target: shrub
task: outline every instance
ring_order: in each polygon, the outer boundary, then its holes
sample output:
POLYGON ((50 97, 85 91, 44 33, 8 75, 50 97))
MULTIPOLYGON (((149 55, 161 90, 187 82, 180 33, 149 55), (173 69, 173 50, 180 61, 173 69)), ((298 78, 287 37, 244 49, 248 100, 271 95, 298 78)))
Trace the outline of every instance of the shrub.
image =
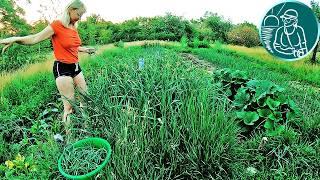
POLYGON ((235 27, 229 32, 227 34, 228 42, 232 44, 244 46, 248 47, 252 47, 257 46, 260 44, 258 30, 254 25, 248 23, 244 23, 235 27))
POLYGON ((124 47, 124 43, 121 39, 120 41, 114 43, 114 46, 122 48, 124 47))
POLYGON ((187 46, 188 48, 188 41, 189 41, 186 35, 183 35, 180 41, 182 47, 186 48, 187 46))
POLYGON ((227 38, 227 32, 229 32, 233 25, 232 24, 232 23, 216 13, 208 12, 206 12, 203 18, 203 22, 205 26, 206 27, 212 30, 211 31, 211 32, 207 30, 205 28, 199 32, 203 32, 206 34, 210 33, 210 40, 216 41, 217 40, 224 42, 226 42, 227 38))
POLYGON ((200 41, 199 38, 195 37, 194 39, 193 37, 193 41, 188 43, 188 46, 194 48, 206 48, 210 47, 209 41, 207 40, 200 41))

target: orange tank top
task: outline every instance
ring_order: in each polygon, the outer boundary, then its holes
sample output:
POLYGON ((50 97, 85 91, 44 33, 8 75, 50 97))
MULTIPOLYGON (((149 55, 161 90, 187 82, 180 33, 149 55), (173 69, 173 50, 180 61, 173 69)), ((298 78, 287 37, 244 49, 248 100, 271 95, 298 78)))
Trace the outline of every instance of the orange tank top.
POLYGON ((54 32, 54 34, 51 39, 52 41, 54 53, 56 60, 65 63, 70 64, 78 62, 78 49, 81 44, 81 40, 78 34, 77 30, 72 29, 64 27, 62 23, 60 21, 56 20, 50 24, 54 32))

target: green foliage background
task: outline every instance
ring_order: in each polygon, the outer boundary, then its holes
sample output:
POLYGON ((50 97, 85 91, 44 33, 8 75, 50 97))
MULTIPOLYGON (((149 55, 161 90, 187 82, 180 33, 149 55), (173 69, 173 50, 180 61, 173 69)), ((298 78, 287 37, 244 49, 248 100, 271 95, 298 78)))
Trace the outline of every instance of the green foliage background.
MULTIPOLYGON (((235 25, 218 14, 210 12, 206 12, 203 17, 196 20, 188 20, 183 17, 168 13, 163 16, 148 17, 139 17, 128 20, 121 23, 113 23, 102 18, 98 15, 93 14, 79 23, 78 31, 84 46, 89 45, 89 46, 100 45, 122 41, 124 42, 146 40, 155 40, 180 41, 182 37, 186 37, 189 47, 208 47, 209 43, 217 41, 226 43, 229 42, 228 37, 228 32, 232 30, 235 25)), ((31 25, 27 23, 24 17, 24 10, 17 5, 14 0, 1 0, 0 12, 4 16, 0 17, 3 28, 1 27, 0 38, 4 38, 14 36, 23 36, 39 32, 47 26, 51 22, 40 20, 31 25)), ((26 64, 37 62, 45 59, 45 54, 52 51, 51 40, 47 40, 38 44, 31 46, 24 46, 20 45, 14 46, 8 49, 5 54, 0 57, 0 72, 8 72, 20 68, 26 64)), ((251 40, 247 43, 232 41, 232 43, 243 45, 252 45, 251 40)), ((254 38, 258 39, 258 33, 253 33, 254 38)))

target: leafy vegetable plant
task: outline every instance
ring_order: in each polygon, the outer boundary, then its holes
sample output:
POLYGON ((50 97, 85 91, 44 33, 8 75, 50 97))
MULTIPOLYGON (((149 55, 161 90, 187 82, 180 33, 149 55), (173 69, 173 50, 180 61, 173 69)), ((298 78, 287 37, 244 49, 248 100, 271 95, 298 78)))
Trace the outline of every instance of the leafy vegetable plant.
POLYGON ((236 115, 239 120, 241 120, 241 124, 249 129, 256 128, 260 128, 261 124, 265 128, 268 135, 274 136, 284 131, 286 122, 292 118, 299 115, 299 110, 293 100, 283 94, 284 89, 270 81, 262 80, 249 79, 245 73, 239 70, 233 71, 230 69, 221 69, 215 73, 215 78, 232 103, 233 107, 237 110, 236 115))

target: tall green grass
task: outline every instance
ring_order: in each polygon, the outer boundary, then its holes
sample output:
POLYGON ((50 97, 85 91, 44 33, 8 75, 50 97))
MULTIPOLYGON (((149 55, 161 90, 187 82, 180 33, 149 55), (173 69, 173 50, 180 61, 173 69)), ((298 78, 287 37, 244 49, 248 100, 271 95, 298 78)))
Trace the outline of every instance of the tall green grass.
POLYGON ((88 68, 95 68, 94 77, 91 82, 90 100, 85 120, 79 117, 77 126, 88 127, 90 132, 96 132, 98 136, 108 139, 114 147, 111 163, 106 170, 111 178, 118 179, 134 179, 193 178, 228 177, 231 172, 230 165, 238 131, 238 127, 234 120, 227 111, 227 104, 222 96, 217 93, 217 89, 210 76, 203 71, 196 69, 191 63, 187 64, 175 53, 159 47, 147 48, 134 47, 123 50, 116 49, 105 53, 100 57, 92 61, 88 68), (145 60, 145 68, 138 71, 138 60, 142 56, 145 60))
POLYGON ((1 91, 0 102, 0 113, 1 121, 7 121, 6 116, 13 115, 17 117, 27 116, 28 117, 35 116, 38 111, 38 107, 45 106, 49 102, 56 93, 56 89, 53 76, 52 74, 45 72, 41 72, 31 76, 27 78, 21 77, 17 77, 8 85, 1 91))

